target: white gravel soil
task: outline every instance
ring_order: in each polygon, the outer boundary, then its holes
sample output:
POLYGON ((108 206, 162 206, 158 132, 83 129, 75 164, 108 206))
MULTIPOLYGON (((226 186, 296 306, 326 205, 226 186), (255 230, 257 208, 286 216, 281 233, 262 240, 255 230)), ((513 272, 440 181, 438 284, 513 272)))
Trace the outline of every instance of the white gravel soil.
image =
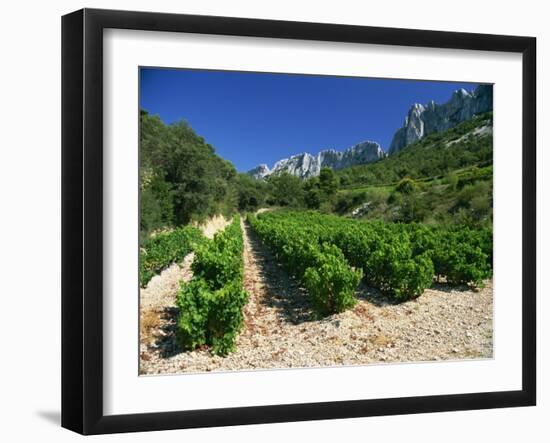
POLYGON ((237 340, 237 351, 226 357, 214 356, 207 348, 184 352, 173 339, 177 314, 175 299, 179 280, 191 279, 190 265, 193 256, 186 257, 182 266, 174 265, 152 280, 149 285, 141 294, 141 326, 140 374, 154 374, 217 371, 350 365, 389 362, 409 362, 493 358, 493 293, 491 280, 481 291, 437 285, 427 290, 418 299, 397 305, 391 304, 376 291, 361 286, 357 292, 359 303, 351 310, 319 320, 315 319, 307 300, 307 294, 280 266, 255 236, 248 225, 243 222, 244 242, 245 287, 250 297, 245 310, 245 325, 237 340), (151 317, 143 328, 145 314, 151 317))

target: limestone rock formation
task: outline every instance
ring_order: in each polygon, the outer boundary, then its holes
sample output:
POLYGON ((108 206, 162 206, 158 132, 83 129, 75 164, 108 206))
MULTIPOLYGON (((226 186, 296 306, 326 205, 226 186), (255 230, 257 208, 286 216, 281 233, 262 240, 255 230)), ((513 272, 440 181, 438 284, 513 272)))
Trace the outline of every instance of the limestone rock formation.
POLYGON ((262 179, 269 175, 271 171, 270 171, 269 167, 265 164, 261 164, 246 173, 250 174, 249 175, 256 179, 262 179))
POLYGON ((480 85, 473 91, 469 92, 464 89, 460 89, 454 92, 450 100, 442 104, 437 104, 432 100, 427 105, 415 104, 411 107, 405 119, 404 125, 394 135, 389 150, 390 155, 398 152, 406 146, 419 140, 429 134, 444 131, 453 127, 477 114, 493 110, 493 90, 492 85, 480 85))
POLYGON ((356 165, 368 163, 378 160, 386 156, 378 143, 370 141, 365 141, 355 145, 344 151, 338 151, 334 149, 322 150, 316 155, 305 153, 298 154, 288 158, 277 161, 271 170, 265 165, 261 165, 249 171, 248 174, 258 179, 262 179, 272 174, 279 174, 285 172, 298 177, 304 179, 319 175, 322 167, 329 167, 335 170, 341 169, 356 165))
MULTIPOLYGON (((425 105, 415 103, 408 111, 403 127, 399 128, 394 135, 388 153, 390 155, 398 152, 408 145, 417 141, 429 134, 447 130, 471 118, 475 115, 489 111, 493 109, 493 85, 481 85, 471 92, 464 89, 456 90, 448 101, 442 104, 436 104, 433 100, 425 105)), ((380 160, 388 155, 375 141, 365 141, 355 145, 344 151, 338 151, 334 149, 321 150, 317 155, 302 153, 277 161, 271 170, 263 163, 247 173, 257 179, 263 179, 271 175, 285 172, 304 179, 319 175, 322 167, 329 167, 336 170, 380 160)))

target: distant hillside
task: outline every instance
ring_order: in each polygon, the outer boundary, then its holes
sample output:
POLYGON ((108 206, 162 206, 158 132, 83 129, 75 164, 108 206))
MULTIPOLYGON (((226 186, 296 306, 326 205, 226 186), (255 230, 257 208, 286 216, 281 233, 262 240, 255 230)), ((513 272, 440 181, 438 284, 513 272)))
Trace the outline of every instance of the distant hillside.
POLYGON ((431 134, 419 141, 408 146, 401 151, 382 160, 371 164, 355 166, 335 172, 340 179, 340 186, 350 188, 359 186, 394 183, 405 177, 420 179, 428 177, 441 176, 451 171, 474 165, 487 165, 492 164, 493 147, 492 142, 492 112, 488 112, 464 122, 453 128, 443 132, 431 134))
POLYGON ((471 226, 487 226, 492 224, 493 184, 492 113, 486 113, 447 131, 430 135, 404 149, 400 152, 378 162, 337 171, 340 187, 334 201, 333 210, 339 214, 371 219, 380 219, 388 221, 463 224, 471 226))

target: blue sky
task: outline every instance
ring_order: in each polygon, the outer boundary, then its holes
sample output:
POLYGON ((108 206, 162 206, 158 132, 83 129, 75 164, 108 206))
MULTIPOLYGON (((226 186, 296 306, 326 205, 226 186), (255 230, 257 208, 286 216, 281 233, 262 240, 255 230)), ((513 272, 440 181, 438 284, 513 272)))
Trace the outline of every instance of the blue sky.
POLYGON ((323 149, 332 148, 342 150, 364 140, 374 140, 387 150, 394 132, 401 126, 409 108, 414 102, 425 103, 432 99, 439 103, 447 101, 454 90, 462 87, 468 90, 475 89, 477 83, 439 82, 260 73, 172 69, 142 68, 140 72, 140 108, 157 115, 167 124, 180 120, 186 120, 194 130, 216 148, 216 152, 233 163, 239 171, 244 172, 264 162, 271 167, 277 160, 302 152, 316 153, 323 149))

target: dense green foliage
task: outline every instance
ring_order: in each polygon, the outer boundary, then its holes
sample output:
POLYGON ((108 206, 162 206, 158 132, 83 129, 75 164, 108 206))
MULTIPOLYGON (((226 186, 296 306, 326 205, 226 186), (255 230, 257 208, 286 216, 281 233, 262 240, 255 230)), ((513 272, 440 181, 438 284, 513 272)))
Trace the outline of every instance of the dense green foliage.
POLYGON ((341 312, 354 306, 356 302, 354 295, 354 291, 361 279, 362 274, 361 270, 351 270, 341 250, 333 244, 323 243, 315 253, 315 259, 314 266, 309 267, 305 270, 303 278, 304 284, 307 289, 316 310, 320 315, 324 315, 334 313, 341 312))
POLYGON ((433 262, 435 271, 438 277, 445 276, 447 282, 454 284, 468 284, 472 283, 479 286, 483 285, 483 280, 492 276, 493 245, 493 235, 492 228, 485 228, 477 230, 454 226, 443 229, 427 228, 421 225, 414 225, 411 231, 414 239, 417 243, 417 248, 421 251, 426 252, 433 262))
POLYGON ((302 207, 304 204, 304 193, 303 182, 297 177, 285 172, 286 173, 277 174, 270 176, 267 181, 268 187, 268 194, 267 201, 269 205, 279 206, 302 207))
POLYGON ((192 268, 194 275, 190 282, 182 284, 177 299, 179 311, 177 335, 179 341, 187 350, 208 344, 216 355, 226 355, 234 350, 236 337, 242 326, 243 320, 242 310, 248 299, 247 293, 243 289, 243 242, 239 216, 235 216, 231 224, 222 232, 216 234, 213 240, 207 241, 197 247, 192 268))
POLYGON ((290 229, 283 218, 275 217, 267 217, 261 216, 248 216, 249 222, 264 243, 269 247, 290 273, 302 281, 310 296, 312 305, 320 316, 342 311, 351 307, 355 304, 354 292, 362 276, 362 272, 351 268, 340 250, 337 246, 316 241, 311 241, 308 237, 309 230, 306 226, 294 224, 290 229))
POLYGON ((463 170, 453 171, 441 179, 426 179, 416 180, 405 178, 399 181, 396 185, 374 186, 339 191, 333 211, 340 214, 348 214, 357 208, 363 208, 357 216, 375 220, 378 219, 391 222, 422 222, 432 224, 446 224, 467 225, 474 228, 492 225, 493 204, 492 189, 492 165, 480 168, 474 166, 463 170))
POLYGON ((416 297, 432 284, 433 276, 444 277, 451 283, 462 283, 480 286, 492 275, 492 229, 472 229, 462 226, 447 227, 412 224, 360 221, 312 212, 275 211, 265 213, 251 219, 252 225, 264 241, 281 256, 290 269, 301 276, 311 264, 311 254, 296 251, 314 251, 321 247, 334 246, 350 265, 363 271, 367 283, 400 301, 416 297))
POLYGON ((144 242, 140 251, 140 286, 145 287, 152 277, 174 262, 179 262, 189 253, 201 243, 204 239, 201 232, 198 228, 189 226, 185 227, 181 227, 169 232, 161 232, 144 242))
POLYGON ((233 191, 236 195, 237 203, 237 209, 242 212, 253 211, 265 205, 269 190, 269 184, 263 181, 256 180, 247 174, 238 173, 232 184, 233 186, 233 191))
POLYGON ((202 220, 210 216, 221 213, 228 215, 237 210, 247 210, 256 208, 264 204, 266 183, 253 180, 245 174, 238 174, 231 163, 216 155, 215 150, 186 123, 182 121, 167 125, 157 116, 152 116, 143 110, 140 114, 140 230, 142 242, 151 231, 168 227, 184 225, 194 220, 202 220))
POLYGON ((339 187, 339 181, 334 171, 330 168, 322 168, 318 177, 313 177, 307 180, 303 185, 305 192, 305 206, 311 209, 321 209, 325 211, 331 211, 334 204, 335 197, 339 187))

